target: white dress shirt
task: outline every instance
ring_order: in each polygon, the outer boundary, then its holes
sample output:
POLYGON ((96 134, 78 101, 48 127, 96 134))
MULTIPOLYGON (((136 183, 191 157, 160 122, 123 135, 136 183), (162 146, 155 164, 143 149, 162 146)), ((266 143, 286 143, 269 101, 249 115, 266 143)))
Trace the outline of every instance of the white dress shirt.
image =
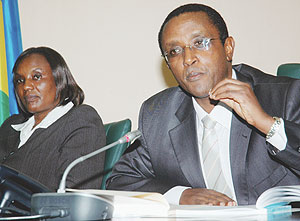
MULTIPOLYGON (((237 201, 236 198, 234 188, 231 171, 230 158, 230 149, 229 145, 230 141, 230 134, 232 115, 232 109, 225 104, 221 102, 218 103, 209 114, 203 110, 201 106, 198 104, 194 98, 192 98, 194 108, 196 112, 196 124, 198 144, 201 165, 202 171, 204 178, 206 184, 207 180, 203 166, 202 152, 201 150, 202 146, 203 126, 201 119, 207 115, 217 122, 215 129, 218 137, 218 149, 219 147, 221 165, 226 181, 233 194, 233 200, 237 201)), ((284 150, 286 146, 287 140, 286 134, 284 128, 284 123, 281 118, 281 124, 279 129, 270 139, 266 140, 279 150, 284 150)), ((174 204, 179 204, 179 200, 181 195, 184 190, 191 187, 176 186, 172 188, 164 194, 169 203, 174 204)), ((236 74, 234 69, 232 73, 232 78, 236 80, 236 74)))
POLYGON ((33 128, 35 121, 34 116, 30 117, 26 122, 20 124, 12 125, 11 125, 14 130, 19 131, 20 131, 20 142, 18 146, 19 149, 22 145, 24 145, 34 132, 36 130, 39 128, 47 128, 51 125, 70 110, 74 105, 71 101, 65 105, 56 107, 48 113, 46 117, 37 125, 33 128))

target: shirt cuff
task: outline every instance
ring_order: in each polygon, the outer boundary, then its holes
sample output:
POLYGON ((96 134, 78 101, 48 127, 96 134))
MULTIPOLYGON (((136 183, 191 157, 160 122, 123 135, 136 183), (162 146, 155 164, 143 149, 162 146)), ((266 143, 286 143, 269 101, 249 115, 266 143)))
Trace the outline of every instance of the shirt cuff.
POLYGON ((176 186, 172 188, 165 193, 164 196, 168 202, 169 204, 178 205, 179 205, 179 202, 182 192, 187 189, 191 187, 180 186, 176 186))
POLYGON ((278 130, 275 133, 271 138, 265 140, 268 142, 278 149, 280 151, 284 150, 286 147, 287 141, 287 137, 285 132, 284 123, 283 119, 281 117, 280 119, 281 123, 278 130))

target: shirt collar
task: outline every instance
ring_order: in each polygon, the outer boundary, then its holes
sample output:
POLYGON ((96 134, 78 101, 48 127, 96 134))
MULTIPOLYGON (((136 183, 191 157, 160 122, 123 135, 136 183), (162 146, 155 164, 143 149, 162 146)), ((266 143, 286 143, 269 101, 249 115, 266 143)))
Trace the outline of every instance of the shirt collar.
MULTIPOLYGON (((35 129, 40 128, 47 128, 57 120, 69 111, 74 105, 72 102, 70 102, 65 105, 59 106, 55 108, 47 114, 47 115, 35 128, 35 129)), ((32 130, 35 122, 34 120, 34 116, 32 116, 25 122, 20 124, 12 125, 11 125, 13 129, 14 129, 17 131, 28 130, 32 130)))

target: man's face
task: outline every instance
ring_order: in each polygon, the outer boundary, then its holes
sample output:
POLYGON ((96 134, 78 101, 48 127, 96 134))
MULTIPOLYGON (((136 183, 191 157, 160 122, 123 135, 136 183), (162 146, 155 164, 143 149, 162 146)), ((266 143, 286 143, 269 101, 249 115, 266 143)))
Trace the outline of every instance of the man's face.
POLYGON ((163 49, 167 54, 168 64, 174 76, 181 87, 194 96, 199 98, 207 96, 210 89, 211 89, 220 81, 227 77, 231 77, 231 63, 233 48, 233 41, 226 41, 224 46, 219 38, 219 33, 217 29, 210 21, 207 15, 202 12, 188 12, 173 18, 165 25, 162 37, 162 45, 163 49), (205 39, 213 39, 207 43, 202 40, 205 39))

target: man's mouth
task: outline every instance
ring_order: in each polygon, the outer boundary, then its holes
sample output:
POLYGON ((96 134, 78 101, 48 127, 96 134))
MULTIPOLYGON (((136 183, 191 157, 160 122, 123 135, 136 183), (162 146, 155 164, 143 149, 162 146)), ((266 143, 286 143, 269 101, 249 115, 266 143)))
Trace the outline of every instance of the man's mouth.
POLYGON ((191 82, 196 81, 200 79, 202 77, 203 73, 199 72, 192 72, 188 73, 188 75, 186 76, 186 80, 191 82))

